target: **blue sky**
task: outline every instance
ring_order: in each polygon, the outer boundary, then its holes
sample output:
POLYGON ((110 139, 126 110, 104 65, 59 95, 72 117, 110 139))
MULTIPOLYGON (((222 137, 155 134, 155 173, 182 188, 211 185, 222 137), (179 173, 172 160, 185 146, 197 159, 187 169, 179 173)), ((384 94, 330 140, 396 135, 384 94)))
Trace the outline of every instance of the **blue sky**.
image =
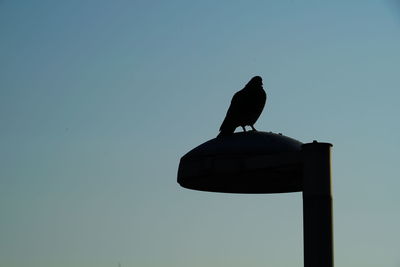
POLYGON ((268 96, 267 106, 256 125, 259 130, 279 132, 304 142, 315 140, 333 143, 333 171, 335 246, 335 262, 337 266, 400 266, 400 232, 398 156, 400 129, 399 123, 400 45, 400 5, 394 1, 238 1, 12 1, 2 0, 0 7, 0 267, 91 266, 170 266, 302 266, 302 227, 301 194, 255 195, 215 194, 181 189, 175 181, 179 158, 192 148, 216 136, 232 95, 254 75, 262 75, 268 96))

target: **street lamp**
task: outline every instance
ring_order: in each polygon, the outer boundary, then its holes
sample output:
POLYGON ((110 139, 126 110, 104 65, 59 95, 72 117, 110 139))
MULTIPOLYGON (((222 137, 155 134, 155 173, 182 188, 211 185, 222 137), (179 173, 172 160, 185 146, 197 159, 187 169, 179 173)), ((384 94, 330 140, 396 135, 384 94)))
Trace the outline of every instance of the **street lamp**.
POLYGON ((185 188, 204 191, 230 193, 277 193, 298 192, 303 191, 303 215, 304 267, 333 267, 333 240, 332 205, 330 162, 330 152, 331 144, 315 142, 305 144, 286 136, 269 132, 252 131, 248 132, 235 133, 231 135, 212 139, 198 146, 190 151, 181 158, 178 170, 178 183, 185 188))

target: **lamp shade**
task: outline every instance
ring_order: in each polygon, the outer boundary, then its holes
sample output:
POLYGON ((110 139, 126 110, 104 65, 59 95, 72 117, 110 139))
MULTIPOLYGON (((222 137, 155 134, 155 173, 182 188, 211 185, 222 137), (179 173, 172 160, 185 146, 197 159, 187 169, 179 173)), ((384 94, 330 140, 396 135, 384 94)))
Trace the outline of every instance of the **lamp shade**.
POLYGON ((270 132, 250 131, 252 132, 245 132, 235 133, 231 135, 212 139, 198 146, 190 151, 181 158, 178 170, 178 183, 183 187, 190 189, 214 192, 233 193, 274 193, 297 192, 302 190, 302 179, 301 142, 286 136, 270 132))

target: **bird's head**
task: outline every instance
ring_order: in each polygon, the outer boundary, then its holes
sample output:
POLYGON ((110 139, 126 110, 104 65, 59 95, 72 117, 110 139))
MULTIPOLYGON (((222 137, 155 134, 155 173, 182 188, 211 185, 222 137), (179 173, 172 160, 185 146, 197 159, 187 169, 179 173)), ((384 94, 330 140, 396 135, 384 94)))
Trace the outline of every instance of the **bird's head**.
POLYGON ((259 76, 254 76, 248 83, 246 86, 247 88, 247 86, 254 87, 252 86, 258 87, 263 85, 262 78, 259 76))

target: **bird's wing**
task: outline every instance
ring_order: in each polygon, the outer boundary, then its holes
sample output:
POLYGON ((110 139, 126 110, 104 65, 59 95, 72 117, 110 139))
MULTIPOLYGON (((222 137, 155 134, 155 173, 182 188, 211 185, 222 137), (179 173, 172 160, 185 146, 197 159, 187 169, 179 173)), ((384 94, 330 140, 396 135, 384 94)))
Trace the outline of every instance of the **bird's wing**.
POLYGON ((229 107, 225 118, 220 128, 220 131, 225 131, 223 130, 231 131, 232 127, 234 131, 234 129, 237 125, 236 124, 241 111, 243 107, 243 92, 241 91, 237 91, 232 98, 231 103, 229 107))
POLYGON ((227 112, 227 116, 231 115, 235 115, 239 113, 242 110, 244 102, 244 96, 243 91, 237 91, 232 98, 230 106, 227 112))

